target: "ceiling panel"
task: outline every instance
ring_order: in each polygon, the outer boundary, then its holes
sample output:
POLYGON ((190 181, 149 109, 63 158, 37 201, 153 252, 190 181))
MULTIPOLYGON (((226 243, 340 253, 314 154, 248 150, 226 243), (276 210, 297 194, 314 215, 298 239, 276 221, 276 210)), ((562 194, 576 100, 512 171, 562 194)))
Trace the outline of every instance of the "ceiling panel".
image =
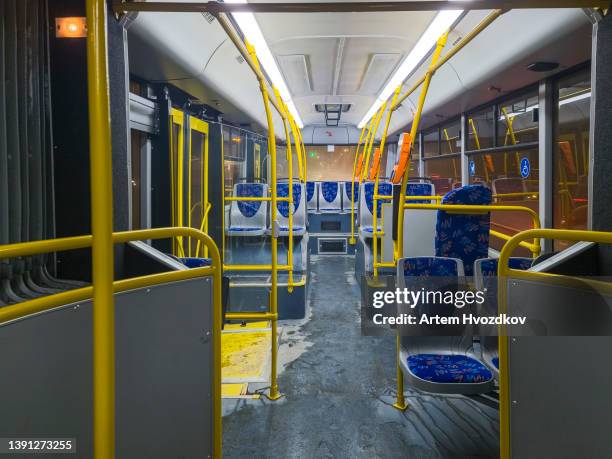
POLYGON ((325 122, 323 115, 314 110, 314 103, 346 103, 352 105, 350 112, 342 114, 341 123, 357 123, 373 102, 379 91, 401 61, 413 46, 434 17, 436 12, 399 12, 395 13, 348 13, 274 14, 257 14, 256 18, 269 45, 279 64, 295 103, 305 124, 325 122), (304 65, 309 73, 311 87, 306 84, 304 73, 304 65), (334 77, 337 81, 334 88, 334 77))

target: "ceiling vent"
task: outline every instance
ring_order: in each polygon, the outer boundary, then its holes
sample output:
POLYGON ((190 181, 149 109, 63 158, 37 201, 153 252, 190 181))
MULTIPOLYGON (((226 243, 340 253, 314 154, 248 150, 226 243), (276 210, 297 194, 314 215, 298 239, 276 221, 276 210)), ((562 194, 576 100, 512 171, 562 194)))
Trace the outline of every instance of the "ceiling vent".
POLYGON ((306 94, 313 91, 312 79, 311 79, 308 60, 306 55, 302 54, 295 54, 293 55, 282 55, 278 56, 278 59, 282 73, 292 94, 306 94))
POLYGON ((396 66, 401 56, 399 53, 377 53, 371 55, 366 71, 363 75, 359 89, 360 93, 373 94, 378 94, 382 87, 389 77, 396 66))

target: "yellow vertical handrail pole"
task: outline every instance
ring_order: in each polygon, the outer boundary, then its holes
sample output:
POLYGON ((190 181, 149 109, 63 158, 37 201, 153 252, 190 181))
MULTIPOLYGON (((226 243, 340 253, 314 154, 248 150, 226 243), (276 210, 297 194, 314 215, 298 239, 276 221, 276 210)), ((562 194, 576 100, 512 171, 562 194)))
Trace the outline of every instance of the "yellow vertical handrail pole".
POLYGON ((307 162, 307 157, 304 143, 303 142, 301 134, 301 130, 296 123, 294 119, 293 122, 296 128, 296 133, 297 135, 295 139, 296 147, 298 148, 297 152, 301 152, 302 162, 302 173, 303 175, 302 180, 306 185, 307 179, 307 168, 306 170, 307 162))
MULTIPOLYGON (((372 232, 373 238, 373 274, 376 279, 378 276, 378 235, 378 217, 377 219, 378 201, 379 176, 381 161, 380 161, 375 172, 375 181, 373 199, 373 228, 372 232)), ((379 149, 381 153, 381 159, 384 151, 387 135, 393 111, 394 110, 389 109, 387 115, 381 138, 379 149)), ((393 106, 397 100, 402 87, 400 84, 395 91, 390 105, 393 106)))
POLYGON ((113 290, 114 272, 113 227, 112 215, 113 211, 112 185, 111 140, 106 34, 106 2, 102 0, 86 0, 87 28, 88 113, 89 117, 91 196, 93 313, 93 425, 94 459, 107 459, 115 457, 115 318, 113 290))
POLYGON ((299 178, 301 182, 305 182, 304 176, 302 151, 300 147, 298 138, 297 129, 298 129, 292 116, 290 112, 287 109, 286 112, 291 130, 294 146, 296 152, 296 156, 298 163, 298 168, 299 178))
MULTIPOLYGON (((434 68, 446 43, 448 37, 449 31, 447 31, 438 39, 429 68, 425 76, 417 108, 411 128, 410 137, 410 151, 412 149, 419 125, 426 97, 431 81, 432 77, 435 72, 434 68)), ((404 213, 404 207, 409 171, 407 166, 402 178, 400 193, 400 205, 398 205, 397 232, 397 238, 396 251, 394 259, 397 263, 403 256, 403 239, 404 213)), ((399 361, 401 338, 398 332, 396 339, 396 355, 397 387, 396 402, 393 406, 401 411, 407 408, 404 395, 404 386, 403 373, 399 361)))
MULTIPOLYGON (((358 176, 358 188, 360 191, 361 187, 364 167, 366 169, 366 158, 369 142, 370 144, 370 139, 373 134, 373 128, 376 117, 376 113, 371 119, 368 126, 368 131, 365 139, 362 152, 360 156, 361 166, 358 176)), ((354 203, 354 201, 354 195, 352 199, 354 203)), ((353 203, 353 209, 354 205, 353 203)))
POLYGON ((286 143, 287 147, 286 154, 288 166, 288 239, 287 265, 289 266, 288 273, 288 283, 287 281, 288 292, 293 292, 294 285, 293 284, 293 212, 294 208, 293 201, 293 180, 292 157, 292 153, 291 140, 287 123, 287 117, 289 112, 276 87, 272 87, 279 106, 284 114, 283 125, 286 138, 286 143))
MULTIPOLYGON (((472 129, 474 135, 474 139, 477 151, 481 149, 481 145, 480 142, 475 123, 474 124, 473 118, 469 117, 468 121, 472 129)), ((488 168, 485 155, 482 159, 484 173, 485 177, 485 182, 488 183, 489 181, 489 175, 488 168)))
POLYGON ((268 127, 268 146, 270 157, 270 172, 271 198, 270 202, 271 208, 270 212, 272 229, 271 236, 271 279, 270 302, 270 313, 272 314, 271 325, 271 358, 270 381, 270 389, 268 397, 271 400, 278 400, 281 396, 278 390, 277 375, 277 356, 278 338, 277 334, 278 310, 278 294, 277 290, 278 278, 277 242, 276 231, 277 223, 276 219, 277 213, 277 192, 276 188, 277 182, 276 171, 276 144, 272 114, 270 107, 269 95, 267 89, 266 82, 260 70, 259 62, 254 48, 250 43, 245 42, 247 49, 256 67, 259 71, 257 75, 263 99, 266 115, 268 127))
POLYGON ((362 128, 358 142, 355 153, 353 168, 352 178, 351 183, 351 236, 349 242, 352 246, 356 243, 355 236, 355 200, 354 196, 355 184, 355 177, 359 154, 359 149, 363 140, 364 134, 366 130, 366 125, 365 122, 362 128))
POLYGON ((373 145, 375 140, 375 136, 378 130, 382 116, 385 110, 387 105, 387 101, 385 101, 380 108, 375 118, 374 124, 371 133, 369 144, 367 148, 367 152, 366 157, 364 164, 364 168, 362 171, 362 176, 364 181, 367 178, 373 145))
MULTIPOLYGON (((448 35, 448 31, 438 39, 429 68, 425 76, 417 108, 411 128, 410 137, 410 150, 412 150, 422 114, 427 93, 434 73, 434 68, 446 43, 448 35)), ((405 202, 406 190, 409 172, 407 167, 402 178, 402 183, 400 191, 400 204, 398 208, 397 226, 398 226, 396 251, 395 258, 396 261, 403 257, 403 237, 404 215, 403 203, 405 202)))

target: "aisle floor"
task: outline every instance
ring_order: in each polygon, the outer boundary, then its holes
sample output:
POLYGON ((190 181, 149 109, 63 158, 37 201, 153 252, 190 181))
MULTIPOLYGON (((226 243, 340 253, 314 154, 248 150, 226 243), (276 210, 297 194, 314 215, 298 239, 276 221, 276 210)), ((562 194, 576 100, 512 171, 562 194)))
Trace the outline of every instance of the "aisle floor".
POLYGON ((280 351, 282 369, 278 379, 283 398, 275 403, 265 399, 227 399, 223 401, 223 449, 225 458, 338 458, 498 458, 498 412, 473 400, 459 396, 437 396, 415 392, 406 387, 406 397, 410 408, 402 413, 391 406, 395 399, 395 340, 390 337, 363 337, 360 330, 359 288, 353 276, 354 257, 345 256, 322 256, 313 258, 309 297, 309 318, 297 325, 285 324, 280 351))

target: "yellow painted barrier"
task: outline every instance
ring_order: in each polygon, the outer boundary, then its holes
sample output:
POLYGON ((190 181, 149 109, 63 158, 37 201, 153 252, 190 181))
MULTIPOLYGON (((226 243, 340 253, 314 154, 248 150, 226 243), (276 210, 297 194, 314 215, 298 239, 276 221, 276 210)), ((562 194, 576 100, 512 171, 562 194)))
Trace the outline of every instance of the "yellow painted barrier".
MULTIPOLYGON (((559 279, 570 279, 572 277, 549 273, 541 273, 511 269, 508 265, 509 259, 516 248, 523 242, 530 239, 551 239, 576 242, 585 241, 606 244, 612 244, 612 232, 604 232, 573 230, 543 229, 535 229, 520 232, 504 245, 500 254, 498 265, 498 301, 499 313, 507 312, 507 281, 508 277, 539 281, 559 279)), ((510 447, 510 406, 509 391, 508 338, 500 333, 499 340, 499 373, 500 393, 499 397, 500 405, 500 458, 509 459, 511 454, 510 447)), ((610 283, 597 282, 597 283, 610 289, 610 283)))
MULTIPOLYGON (((197 239, 208 250, 212 262, 210 267, 203 267, 155 274, 111 282, 110 295, 124 291, 143 288, 166 283, 212 275, 213 279, 213 448, 213 457, 221 457, 221 330, 222 326, 221 291, 222 266, 218 248, 209 236, 193 228, 158 228, 142 230, 112 233, 111 240, 114 244, 138 240, 170 239, 184 237, 197 239)), ((0 308, 0 324, 75 302, 82 301, 92 298, 95 291, 94 285, 34 299, 0 308)), ((73 237, 22 243, 0 246, 0 259, 10 258, 93 247, 94 239, 91 235, 73 237)), ((106 424, 99 423, 94 426, 101 430, 97 438, 109 435, 103 431, 106 424)), ((114 416, 110 419, 113 435, 115 430, 115 420, 114 416)), ((94 416, 101 403, 94 400, 94 416)), ((114 350, 114 333, 104 338, 113 341, 114 350)), ((102 454, 94 444, 94 451, 102 454)), ((94 339, 94 348, 100 344, 94 339)), ((94 397, 99 396, 99 393, 94 392, 94 397)), ((114 449, 109 457, 114 457, 114 449)), ((113 388, 115 383, 113 374, 113 388)), ((93 308, 97 307, 94 301, 93 308)), ((114 364, 114 352, 112 358, 114 364)))

